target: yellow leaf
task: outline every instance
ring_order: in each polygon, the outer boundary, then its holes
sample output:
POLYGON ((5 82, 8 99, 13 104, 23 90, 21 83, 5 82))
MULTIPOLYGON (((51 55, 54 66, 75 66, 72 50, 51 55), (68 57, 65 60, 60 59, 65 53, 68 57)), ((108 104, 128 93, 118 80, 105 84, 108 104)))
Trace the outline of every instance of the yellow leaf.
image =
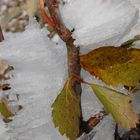
POLYGON ((122 85, 130 87, 135 87, 139 81, 140 79, 140 49, 136 49, 132 48, 128 49, 128 48, 115 47, 109 46, 111 47, 103 47, 96 49, 92 51, 87 54, 83 55, 80 57, 81 65, 82 67, 93 75, 100 78, 102 80, 107 84, 112 84, 110 85, 117 86, 122 85))
POLYGON ((2 116, 6 119, 9 117, 14 116, 14 115, 9 109, 7 105, 4 101, 0 101, 0 112, 2 116))
POLYGON ((118 92, 109 88, 108 88, 93 84, 90 85, 96 95, 100 101, 104 106, 105 110, 109 113, 111 113, 116 122, 125 128, 129 129, 134 128, 135 128, 137 123, 138 123, 138 117, 134 112, 132 109, 131 99, 130 96, 124 94, 120 92, 118 92))
POLYGON ((55 125, 55 127, 59 127, 59 130, 62 135, 66 134, 67 137, 71 140, 75 140, 79 133, 79 127, 80 109, 79 100, 77 98, 76 94, 73 89, 72 86, 71 79, 68 79, 64 86, 64 87, 61 92, 56 99, 52 106, 53 109, 52 112, 53 121, 55 125))

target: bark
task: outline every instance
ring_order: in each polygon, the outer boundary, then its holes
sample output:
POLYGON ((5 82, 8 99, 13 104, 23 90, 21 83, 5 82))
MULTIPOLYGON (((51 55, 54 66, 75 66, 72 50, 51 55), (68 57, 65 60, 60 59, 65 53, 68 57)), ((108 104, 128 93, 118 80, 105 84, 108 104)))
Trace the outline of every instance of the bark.
POLYGON ((1 27, 0 28, 0 41, 1 43, 4 39, 4 38, 1 27))
MULTIPOLYGON (((70 30, 69 31, 63 23, 63 22, 59 13, 58 4, 56 0, 46 0, 46 4, 50 13, 50 15, 53 20, 55 24, 54 28, 62 40, 66 43, 67 51, 68 67, 68 74, 71 79, 74 75, 81 77, 80 76, 81 68, 80 63, 80 59, 79 55, 80 47, 76 47, 74 44, 74 39, 72 38, 72 34, 70 30)), ((82 93, 81 87, 81 83, 76 80, 73 77, 72 86, 76 94, 79 101, 79 104, 81 108, 81 91, 82 93)), ((81 130, 80 134, 82 133, 83 129, 81 129, 83 125, 83 121, 82 112, 81 110, 80 125, 81 126, 79 126, 81 130)))

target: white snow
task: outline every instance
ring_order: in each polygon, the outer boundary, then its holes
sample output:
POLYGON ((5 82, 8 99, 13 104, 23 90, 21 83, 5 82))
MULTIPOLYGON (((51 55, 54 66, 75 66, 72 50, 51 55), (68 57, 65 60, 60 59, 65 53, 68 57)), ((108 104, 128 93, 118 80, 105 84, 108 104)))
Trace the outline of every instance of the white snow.
POLYGON ((1 116, 0 117, 0 140, 10 140, 10 136, 9 135, 8 137, 6 132, 8 131, 8 128, 4 123, 1 116))
MULTIPOLYGON (((19 104, 23 105, 23 110, 16 115, 13 120, 9 125, 9 130, 6 135, 12 139, 9 140, 47 140, 52 140, 56 139, 61 140, 63 139, 55 128, 51 120, 51 105, 60 91, 63 86, 66 79, 67 73, 66 56, 66 51, 65 46, 56 45, 47 39, 45 32, 47 31, 41 31, 37 26, 31 23, 31 27, 28 27, 25 32, 13 37, 10 37, 6 40, 0 44, 0 57, 6 60, 10 65, 14 66, 13 76, 9 82, 12 87, 11 94, 20 94, 19 104)), ((3 140, 7 140, 4 137, 3 140)))
POLYGON ((131 28, 136 22, 138 18, 138 11, 135 7, 131 5, 129 1, 125 0, 74 0, 70 0, 70 2, 65 4, 66 5, 62 6, 60 11, 64 20, 64 22, 69 29, 75 29, 73 36, 76 40, 75 39, 75 44, 81 46, 81 53, 85 53, 97 47, 104 45, 116 45, 121 38, 127 33, 128 33, 131 28))
MULTIPOLYGON (((61 90, 67 78, 66 49, 64 44, 59 39, 56 35, 52 43, 47 37, 47 31, 44 29, 40 30, 37 25, 32 19, 24 33, 6 34, 6 40, 0 43, 0 57, 8 62, 8 64, 14 66, 13 77, 8 81, 13 88, 5 94, 18 94, 20 95, 18 104, 22 104, 23 108, 15 117, 13 121, 6 127, 0 118, 0 140, 66 140, 66 136, 61 136, 58 131, 53 125, 51 115, 51 105, 61 90), (54 42, 58 41, 58 45, 54 42)), ((75 44, 81 45, 81 52, 84 53, 101 45, 115 45, 130 29, 136 22, 138 17, 138 11, 126 0, 87 0, 89 1, 81 0, 66 0, 67 2, 65 6, 61 7, 62 16, 68 28, 75 28, 73 35, 76 39, 75 44)), ((95 133, 93 140, 113 140, 114 127, 115 125, 111 116, 106 116, 97 127, 95 127, 91 133, 87 135, 83 135, 79 140, 90 140, 90 137, 95 133)), ((85 120, 102 110, 102 106, 94 95, 91 89, 86 85, 82 85, 83 89, 82 100, 82 104, 83 116, 85 120)), ((82 77, 89 82, 101 83, 101 81, 93 78, 86 72, 82 70, 82 77)), ((129 38, 129 34, 124 40, 129 38)))
POLYGON ((140 89, 138 90, 136 90, 138 91, 134 94, 132 100, 133 98, 132 102, 133 106, 133 110, 138 114, 140 115, 140 101, 139 103, 140 99, 140 89))
MULTIPOLYGON (((120 44, 125 41, 127 41, 127 40, 132 38, 137 35, 140 34, 140 17, 137 22, 134 26, 135 27, 132 27, 129 33, 125 36, 124 37, 120 42, 120 44)), ((140 1, 138 0, 128 0, 137 8, 140 12, 140 1)))
MULTIPOLYGON (((103 106, 101 104, 98 100, 96 96, 94 95, 93 91, 88 85, 82 84, 82 92, 81 101, 82 99, 81 103, 83 112, 83 116, 84 120, 88 120, 91 117, 97 113, 99 113, 102 109, 103 111, 103 106)), ((81 78, 82 76, 86 82, 87 81, 91 83, 97 83, 102 84, 102 82, 101 81, 94 78, 87 72, 83 70, 82 70, 81 74, 81 78)))

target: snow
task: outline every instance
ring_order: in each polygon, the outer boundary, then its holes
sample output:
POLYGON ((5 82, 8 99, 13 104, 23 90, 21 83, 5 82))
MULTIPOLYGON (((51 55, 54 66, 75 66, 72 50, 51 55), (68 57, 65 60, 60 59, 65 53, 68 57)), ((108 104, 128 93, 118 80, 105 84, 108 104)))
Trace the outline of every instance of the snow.
POLYGON ((74 28, 75 30, 73 34, 73 36, 76 40, 75 39, 75 43, 78 47, 79 44, 81 47, 81 53, 85 53, 97 47, 104 45, 117 45, 118 41, 126 34, 128 33, 131 28, 136 22, 138 18, 138 11, 135 7, 131 5, 129 1, 125 0, 93 0, 87 0, 89 1, 83 0, 70 0, 70 2, 67 2, 65 5, 61 6, 61 10, 60 11, 62 15, 64 22, 68 28, 72 30, 74 28))
MULTIPOLYGON (((129 33, 125 36, 124 37, 120 43, 120 44, 125 41, 132 38, 137 35, 140 34, 140 18, 139 18, 137 23, 132 27, 129 33)), ((140 1, 138 0, 130 0, 130 1, 140 12, 140 1)))
POLYGON ((7 136, 6 131, 8 131, 8 129, 4 123, 2 119, 2 117, 0 117, 0 140, 10 140, 10 136, 7 136))
MULTIPOLYGON (((67 75, 66 54, 66 50, 64 46, 57 45, 49 40, 46 35, 45 31, 41 30, 35 25, 32 23, 27 27, 26 31, 13 37, 10 37, 6 40, 0 44, 0 58, 2 58, 8 62, 8 64, 14 66, 13 76, 9 82, 11 84, 12 90, 9 92, 12 94, 19 94, 20 96, 19 104, 23 105, 23 110, 16 115, 13 120, 9 125, 9 130, 6 135, 12 139, 9 140, 26 140, 24 139, 33 140, 46 140, 51 140, 55 139, 62 140, 62 138, 58 132, 58 130, 54 128, 54 126, 51 120, 51 105, 60 91, 66 79, 67 75)), ((6 140, 5 136, 2 140, 6 140)))
MULTIPOLYGON (((67 138, 59 134, 58 129, 54 127, 51 116, 51 105, 61 90, 67 78, 66 48, 64 44, 60 41, 58 35, 53 39, 54 43, 47 38, 47 33, 46 29, 39 29, 38 26, 34 20, 31 20, 25 32, 13 34, 5 34, 5 40, 0 45, 0 58, 7 61, 9 65, 14 66, 13 77, 8 81, 11 85, 12 89, 5 93, 13 96, 19 93, 19 102, 16 104, 21 104, 23 108, 14 118, 14 120, 6 127, 0 118, 0 140, 66 140, 67 138)), ((75 28, 73 35, 76 38, 75 45, 81 45, 81 53, 85 53, 90 50, 101 45, 113 44, 114 45, 125 35, 136 22, 138 17, 138 10, 131 5, 128 1, 116 0, 93 0, 89 0, 85 2, 84 0, 67 0, 65 5, 61 7, 62 16, 68 28, 75 28)), ((111 116, 107 116, 88 134, 82 136, 77 140, 113 140, 115 124, 111 116)), ((82 100, 82 106, 83 116, 85 120, 102 110, 103 106, 99 103, 92 90, 86 85, 82 85, 83 89, 82 100)), ((82 70, 82 77, 87 81, 102 84, 100 80, 93 78, 86 72, 82 70)), ((129 38, 129 33, 128 35, 124 40, 129 38)), ((130 34, 136 31, 132 30, 130 34)), ((136 25, 132 28, 133 30, 136 25)))
MULTIPOLYGON (((84 120, 87 120, 94 115, 98 113, 102 110, 103 110, 103 106, 101 104, 98 100, 96 96, 94 95, 93 91, 88 85, 82 84, 82 93, 81 100, 83 101, 81 101, 83 116, 84 120)), ((82 76, 86 82, 87 81, 93 83, 97 83, 102 84, 102 82, 101 81, 94 78, 87 72, 83 70, 82 70, 81 74, 81 78, 82 76)))
MULTIPOLYGON (((19 101, 11 104, 19 104, 23 106, 23 109, 14 117, 13 121, 8 124, 7 130, 4 125, 1 126, 5 129, 0 129, 1 132, 5 131, 0 135, 2 140, 47 140, 56 140, 66 140, 67 138, 59 134, 58 129, 54 127, 51 116, 51 105, 59 93, 63 86, 67 78, 66 49, 65 45, 60 45, 61 42, 56 45, 56 43, 51 41, 47 38, 47 33, 46 29, 40 30, 34 20, 30 20, 29 26, 27 27, 26 31, 22 33, 18 33, 13 36, 11 34, 7 35, 5 41, 0 44, 0 58, 6 60, 8 64, 14 66, 14 70, 11 79, 7 82, 11 84, 12 89, 4 94, 10 94, 10 100, 15 98, 17 93, 19 96, 19 101)), ((102 110, 102 105, 98 102, 91 89, 87 86, 83 86, 82 104, 83 116, 85 120, 102 110)), ((82 70, 82 77, 85 77, 89 81, 93 81, 97 83, 102 82, 94 78, 89 78, 89 74, 82 70)), ((108 125, 105 127, 103 135, 108 132, 108 125)), ((107 120, 112 124, 112 118, 109 117, 107 120)), ((101 125, 105 123, 107 121, 102 121, 101 125)), ((82 139, 88 135, 86 135, 80 138, 82 139)), ((114 134, 109 132, 111 136, 114 134)), ((97 137, 99 137, 99 131, 97 137)), ((112 140, 111 138, 107 140, 112 140)))
POLYGON ((133 108, 136 113, 140 115, 140 102, 139 104, 140 98, 140 90, 138 90, 135 94, 132 101, 134 102, 132 102, 133 104, 133 108))

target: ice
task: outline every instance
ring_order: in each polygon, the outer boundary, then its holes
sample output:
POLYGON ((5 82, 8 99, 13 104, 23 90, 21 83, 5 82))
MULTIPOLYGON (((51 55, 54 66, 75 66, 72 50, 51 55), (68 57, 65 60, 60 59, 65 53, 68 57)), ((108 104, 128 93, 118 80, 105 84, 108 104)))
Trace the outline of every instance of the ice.
POLYGON ((98 47, 102 45, 116 45, 121 38, 130 31, 131 27, 135 24, 138 18, 138 11, 135 7, 131 5, 129 1, 125 0, 93 0, 87 0, 89 1, 83 0, 69 0, 71 1, 67 3, 63 6, 61 6, 61 10, 60 10, 65 23, 68 28, 72 30, 74 28, 75 30, 72 36, 76 39, 75 44, 81 46, 81 52, 84 53, 94 49, 96 47, 98 47))

